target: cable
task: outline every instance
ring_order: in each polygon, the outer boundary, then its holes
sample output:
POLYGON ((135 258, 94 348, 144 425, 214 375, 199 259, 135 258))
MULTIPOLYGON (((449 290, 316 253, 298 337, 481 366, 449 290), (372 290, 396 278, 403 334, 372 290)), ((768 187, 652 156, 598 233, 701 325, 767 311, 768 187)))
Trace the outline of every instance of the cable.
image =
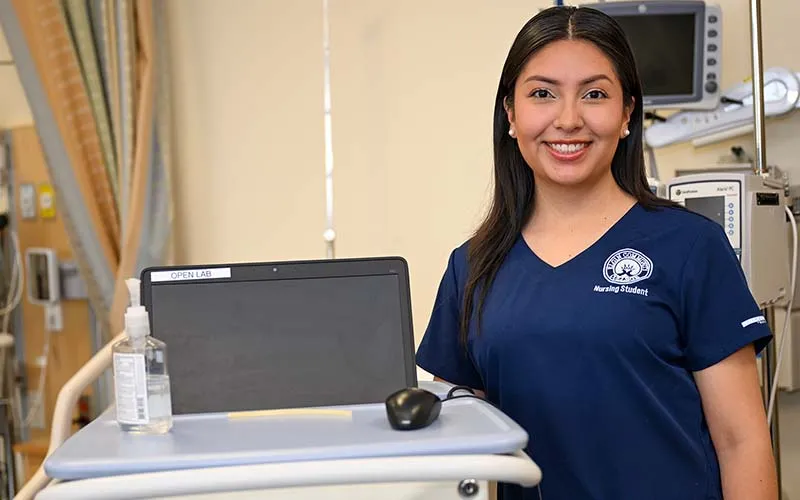
POLYGON ((45 340, 41 359, 44 360, 40 367, 38 382, 36 390, 36 397, 34 402, 29 406, 27 415, 22 425, 25 428, 30 428, 38 412, 43 409, 44 401, 44 391, 46 382, 47 368, 49 357, 51 331, 47 329, 45 331, 45 340))
POLYGON ((5 306, 0 311, 0 315, 4 315, 2 331, 8 333, 8 323, 10 319, 10 314, 20 303, 22 298, 24 287, 24 273, 22 272, 23 266, 18 237, 14 231, 9 231, 12 240, 14 251, 14 265, 13 263, 9 289, 9 297, 5 306))
MULTIPOLYGON (((10 235, 12 241, 14 256, 8 293, 9 295, 5 305, 0 309, 0 313, 3 317, 1 334, 10 334, 9 330, 11 314, 21 303, 24 291, 24 272, 21 252, 18 237, 14 231, 6 229, 10 235)), ((45 333, 45 338, 41 360, 43 360, 41 364, 37 388, 37 396, 33 404, 29 407, 27 416, 23 421, 21 405, 17 404, 20 420, 24 429, 30 427, 37 413, 42 410, 44 399, 44 391, 49 357, 51 333, 48 329, 45 333)), ((5 366, 7 358, 6 354, 2 352, 0 362, 0 388, 4 384, 5 366)))
POLYGON ((449 391, 443 402, 461 398, 473 398, 489 404, 501 411, 499 407, 492 402, 487 399, 477 395, 473 389, 467 386, 453 386, 449 391), (456 391, 468 391, 468 394, 455 395, 456 391))
POLYGON ((789 298, 786 309, 786 315, 784 321, 773 379, 773 383, 769 400, 767 411, 767 421, 770 426, 775 405, 778 385, 778 380, 786 344, 788 326, 791 319, 797 273, 798 247, 798 234, 797 227, 793 214, 788 206, 783 206, 789 218, 792 234, 792 249, 790 291, 789 298))
POLYGON ((447 393, 447 395, 442 402, 449 401, 454 399, 465 398, 469 398, 478 399, 493 406, 499 410, 496 404, 493 403, 487 399, 481 397, 476 394, 474 389, 465 385, 457 385, 450 389, 447 393), (458 391, 466 391, 470 394, 454 394, 458 391))
MULTIPOLYGON (((3 317, 2 322, 2 330, 0 330, 0 336, 5 337, 2 341, 7 344, 10 341, 12 345, 14 340, 9 330, 11 314, 21 302, 24 288, 24 274, 22 270, 22 261, 20 248, 18 238, 14 231, 4 228, 11 237, 13 249, 14 257, 6 302, 0 313, 3 317)), ((0 391, 5 391, 5 387, 6 364, 8 360, 8 353, 4 350, 11 347, 6 345, 0 351, 0 391)), ((11 394, 8 399, 12 399, 11 394)))

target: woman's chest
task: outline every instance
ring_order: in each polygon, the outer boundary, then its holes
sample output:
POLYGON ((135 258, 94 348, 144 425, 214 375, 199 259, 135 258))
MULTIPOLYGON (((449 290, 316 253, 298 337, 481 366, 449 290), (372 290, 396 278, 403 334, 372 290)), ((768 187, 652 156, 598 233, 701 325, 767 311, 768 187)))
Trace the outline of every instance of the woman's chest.
POLYGON ((681 336, 679 328, 680 303, 679 292, 670 274, 655 266, 642 252, 629 250, 624 252, 615 252, 604 258, 586 259, 558 268, 547 267, 505 270, 499 275, 483 306, 480 336, 472 335, 472 346, 477 358, 497 358, 528 350, 549 352, 561 355, 621 356, 654 355, 670 360, 680 356, 681 336))

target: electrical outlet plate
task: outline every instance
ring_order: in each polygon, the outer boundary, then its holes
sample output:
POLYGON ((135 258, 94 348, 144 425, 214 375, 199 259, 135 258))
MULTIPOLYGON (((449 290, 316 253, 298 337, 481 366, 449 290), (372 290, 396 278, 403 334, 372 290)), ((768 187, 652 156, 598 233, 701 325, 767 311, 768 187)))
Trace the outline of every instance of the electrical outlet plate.
POLYGON ((52 332, 57 332, 63 330, 63 319, 62 308, 60 302, 57 302, 52 304, 48 304, 44 306, 45 314, 45 329, 52 332))
POLYGON ((37 196, 35 186, 32 184, 21 184, 19 190, 20 215, 22 219, 32 219, 36 217, 37 209, 37 196))
POLYGON ((39 204, 39 211, 41 218, 48 219, 54 218, 56 214, 55 203, 55 192, 52 186, 47 183, 39 184, 39 194, 38 198, 39 204))
POLYGON ((87 299, 88 295, 86 284, 83 280, 78 267, 76 263, 71 261, 60 261, 59 265, 61 292, 60 296, 64 300, 78 300, 87 299))

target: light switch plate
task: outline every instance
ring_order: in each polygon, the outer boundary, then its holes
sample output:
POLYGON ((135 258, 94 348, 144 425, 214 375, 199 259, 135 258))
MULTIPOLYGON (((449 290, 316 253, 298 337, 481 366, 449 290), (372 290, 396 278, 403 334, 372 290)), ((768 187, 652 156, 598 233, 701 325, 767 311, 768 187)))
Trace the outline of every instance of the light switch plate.
POLYGON ((44 183, 39 185, 38 191, 39 191, 38 199, 39 203, 39 213, 42 219, 47 219, 54 218, 56 214, 55 203, 55 192, 51 184, 44 183))
POLYGON ((20 213, 22 219, 31 219, 36 218, 37 208, 37 195, 35 187, 33 184, 21 184, 19 191, 20 213))

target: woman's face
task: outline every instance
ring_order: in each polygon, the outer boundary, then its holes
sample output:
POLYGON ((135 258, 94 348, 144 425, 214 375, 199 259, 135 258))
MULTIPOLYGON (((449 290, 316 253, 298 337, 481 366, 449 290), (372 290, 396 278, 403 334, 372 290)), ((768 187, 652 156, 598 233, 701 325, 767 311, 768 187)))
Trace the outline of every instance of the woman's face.
POLYGON ((523 69, 515 86, 512 105, 506 107, 512 136, 516 138, 521 154, 533 171, 536 182, 567 186, 580 186, 593 183, 605 175, 610 175, 610 166, 619 141, 625 137, 633 106, 624 104, 622 88, 612 64, 602 51, 587 41, 565 40, 551 43, 531 57, 523 69))

